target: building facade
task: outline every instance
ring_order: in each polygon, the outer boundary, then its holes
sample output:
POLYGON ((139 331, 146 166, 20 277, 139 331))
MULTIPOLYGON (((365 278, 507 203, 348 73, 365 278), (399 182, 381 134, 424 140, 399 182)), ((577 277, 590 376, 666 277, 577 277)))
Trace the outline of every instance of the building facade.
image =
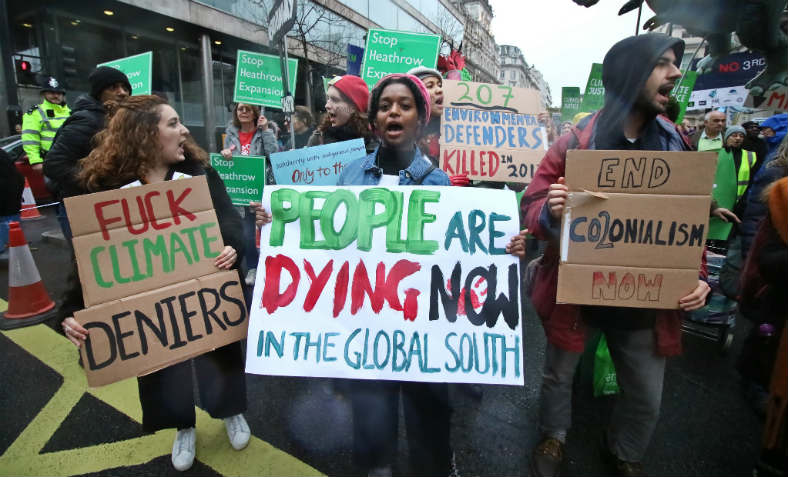
MULTIPOLYGON (((166 96, 200 145, 215 151, 219 136, 230 119, 237 53, 239 49, 274 54, 278 52, 268 44, 267 14, 273 0, 95 0, 88 2, 53 2, 49 0, 0 0, 0 51, 3 57, 0 72, 0 89, 7 92, 0 99, 0 107, 5 111, 16 109, 26 110, 39 102, 39 87, 17 78, 14 61, 24 59, 32 64, 34 74, 55 76, 66 86, 69 105, 79 95, 89 91, 87 77, 97 64, 147 51, 153 51, 153 90, 166 96)), ((342 74, 346 69, 347 44, 363 47, 367 29, 378 28, 439 34, 459 45, 464 33, 464 15, 448 0, 297 0, 298 20, 287 39, 288 55, 299 59, 295 104, 311 105, 313 110, 323 109, 324 99, 321 77, 342 74)), ((0 117, 0 138, 14 129, 9 114, 0 117)), ((278 110, 266 113, 278 120, 278 110)))
POLYGON ((497 48, 494 37, 490 31, 490 26, 493 16, 492 8, 487 0, 455 0, 455 4, 464 12, 466 21, 462 45, 462 52, 465 57, 467 70, 471 75, 473 81, 489 83, 499 83, 498 77, 500 69, 500 65, 497 53, 497 48))
POLYGON ((534 66, 528 65, 521 51, 518 47, 511 45, 499 45, 497 51, 500 63, 499 82, 510 86, 535 89, 539 91, 543 109, 548 108, 552 103, 550 88, 543 76, 534 66))

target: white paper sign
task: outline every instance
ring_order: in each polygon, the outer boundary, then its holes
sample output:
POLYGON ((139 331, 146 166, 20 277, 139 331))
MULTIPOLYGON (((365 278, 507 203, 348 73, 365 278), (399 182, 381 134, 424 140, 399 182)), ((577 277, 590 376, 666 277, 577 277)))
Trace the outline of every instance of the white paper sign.
POLYGON ((448 187, 321 187, 269 186, 264 189, 263 207, 272 212, 274 222, 262 228, 260 261, 252 302, 247 349, 246 372, 257 374, 439 382, 456 382, 523 385, 523 351, 518 260, 503 250, 512 236, 518 233, 519 219, 515 194, 510 191, 448 187))

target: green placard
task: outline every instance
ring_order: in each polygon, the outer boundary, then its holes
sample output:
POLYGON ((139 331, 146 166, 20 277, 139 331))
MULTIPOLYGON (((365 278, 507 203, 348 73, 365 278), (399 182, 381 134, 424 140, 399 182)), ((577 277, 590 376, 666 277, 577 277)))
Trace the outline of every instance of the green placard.
POLYGON ((211 165, 223 180, 227 191, 234 205, 248 205, 251 200, 259 202, 262 198, 263 189, 265 182, 265 156, 234 156, 230 159, 225 159, 219 154, 210 154, 211 165))
POLYGON ((404 73, 417 66, 424 66, 430 68, 436 68, 440 44, 440 36, 407 32, 372 29, 368 31, 361 76, 371 89, 384 75, 391 73, 404 73))
POLYGON ((562 87, 561 121, 571 121, 576 114, 580 111, 580 91, 579 87, 562 87))
POLYGON ((675 123, 679 125, 682 121, 697 77, 697 73, 694 71, 689 71, 685 73, 683 72, 683 77, 680 82, 676 84, 670 95, 676 98, 680 108, 679 114, 675 123))
MULTIPOLYGON (((281 109, 281 99, 284 94, 283 88, 281 64, 279 56, 246 51, 238 49, 234 94, 233 101, 238 102, 261 105, 268 108, 281 109)), ((288 65, 290 92, 294 97, 296 89, 296 80, 298 63, 298 59, 288 59, 288 65)))
POLYGON ((149 95, 152 91, 152 52, 147 52, 98 64, 96 67, 107 66, 117 69, 125 73, 132 88, 132 95, 149 95))
POLYGON ((602 108, 604 104, 605 89, 602 82, 602 64, 593 63, 581 105, 580 110, 582 112, 594 112, 602 108))

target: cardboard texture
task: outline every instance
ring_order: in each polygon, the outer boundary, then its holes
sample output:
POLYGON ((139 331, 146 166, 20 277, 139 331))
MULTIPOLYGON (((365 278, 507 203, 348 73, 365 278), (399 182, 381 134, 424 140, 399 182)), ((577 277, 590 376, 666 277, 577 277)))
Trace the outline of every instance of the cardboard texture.
POLYGON ((708 229, 711 194, 716 166, 716 154, 691 152, 570 150, 566 155, 566 180, 570 193, 562 218, 557 302, 564 303, 662 309, 678 309, 678 300, 695 288, 708 229))
POLYGON ((443 88, 444 96, 444 111, 441 117, 441 127, 440 144, 441 148, 440 167, 449 174, 468 174, 469 178, 479 180, 529 183, 536 168, 547 150, 547 138, 544 130, 538 122, 537 115, 542 109, 539 93, 535 90, 492 84, 445 80, 443 88))
POLYGON ((585 265, 560 263, 558 276, 559 284, 556 301, 562 303, 657 309, 676 309, 680 298, 684 297, 694 290, 698 281, 698 271, 693 269, 649 268, 620 267, 601 265, 585 265))
POLYGON ((224 247, 218 222, 204 177, 199 177, 74 197, 66 199, 66 206, 74 234, 73 242, 85 303, 87 307, 209 274, 215 272, 214 259, 224 247))
POLYGON ((603 150, 568 150, 566 161, 566 183, 570 190, 582 191, 617 192, 640 194, 662 194, 711 195, 717 163, 717 154, 712 152, 617 151, 603 150))
POLYGON ((101 386, 132 377, 144 375, 247 337, 248 321, 242 288, 237 270, 221 272, 95 306, 75 313, 75 319, 91 333, 80 351, 89 386, 101 386))
POLYGON ((700 261, 708 229, 710 197, 685 195, 665 196, 645 194, 608 194, 607 200, 588 193, 570 192, 566 212, 563 217, 561 241, 561 261, 576 264, 598 264, 639 267, 688 268, 696 270, 700 261))

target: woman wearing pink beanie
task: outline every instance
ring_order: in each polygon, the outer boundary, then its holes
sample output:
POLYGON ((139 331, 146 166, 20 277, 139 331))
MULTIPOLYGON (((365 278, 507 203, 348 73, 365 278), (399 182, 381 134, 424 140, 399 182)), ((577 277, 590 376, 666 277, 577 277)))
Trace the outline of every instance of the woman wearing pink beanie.
POLYGON ((360 138, 364 139, 367 152, 374 150, 378 142, 369 127, 367 116, 369 93, 368 85, 358 76, 346 75, 332 79, 326 94, 327 98, 325 106, 326 113, 324 121, 314 132, 307 143, 308 147, 360 138))

